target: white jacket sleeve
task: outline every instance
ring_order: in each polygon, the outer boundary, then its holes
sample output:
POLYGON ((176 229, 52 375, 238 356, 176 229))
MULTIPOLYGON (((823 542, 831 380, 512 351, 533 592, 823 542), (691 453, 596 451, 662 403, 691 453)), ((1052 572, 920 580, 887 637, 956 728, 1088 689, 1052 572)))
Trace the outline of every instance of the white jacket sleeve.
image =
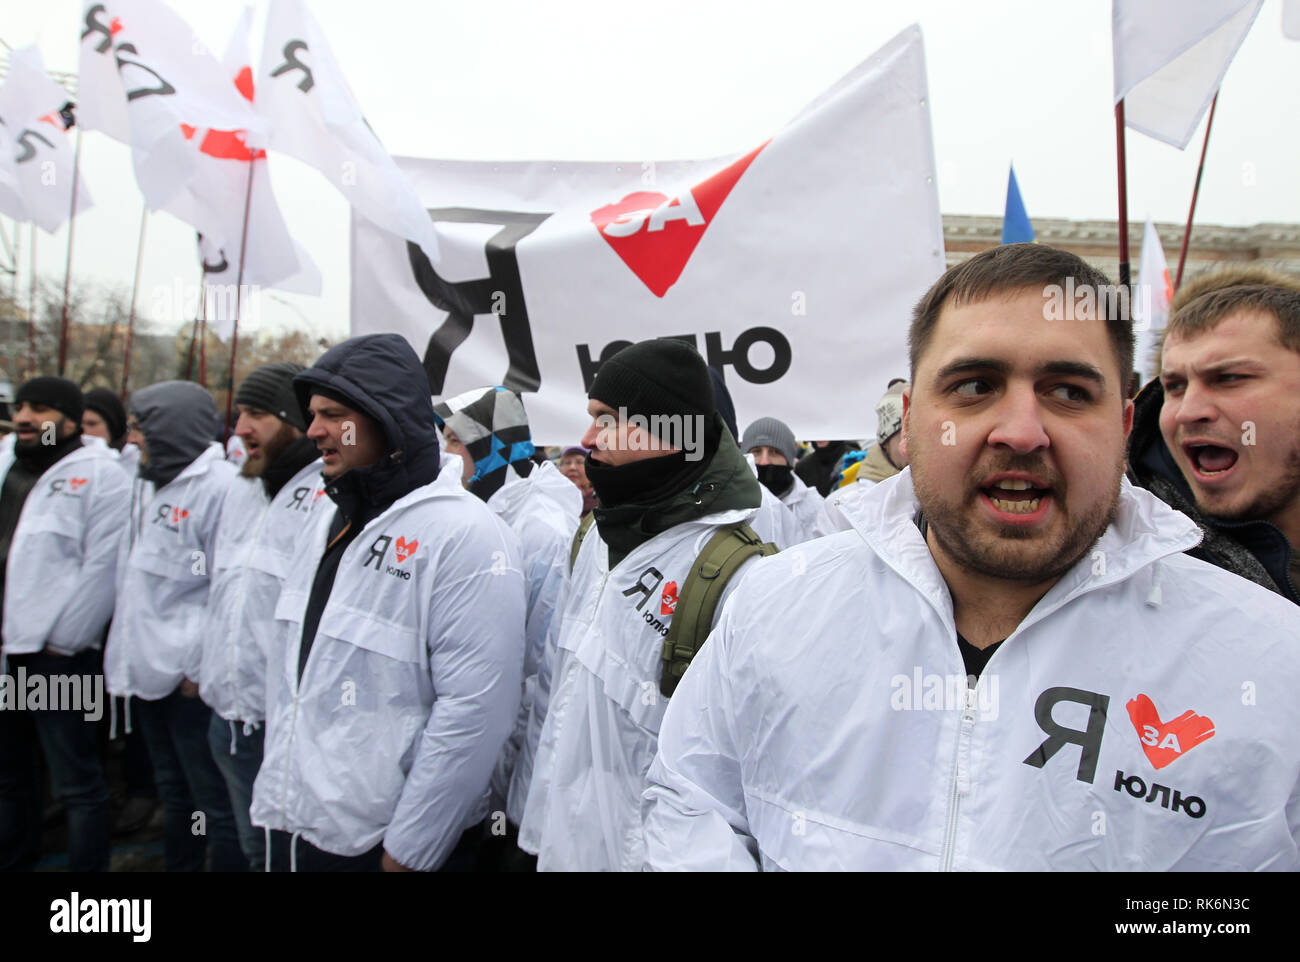
POLYGON ((657 753, 647 775, 647 786, 642 799, 643 832, 646 845, 646 868, 652 870, 728 871, 758 871, 756 840, 749 835, 735 734, 735 717, 726 661, 731 632, 730 610, 726 610, 668 703, 659 736, 657 753))
POLYGON ((566 555, 564 576, 539 660, 526 727, 522 735, 509 786, 506 818, 516 825, 522 825, 542 729, 547 716, 558 651, 558 633, 563 622, 563 613, 568 592, 571 588, 572 580, 568 572, 568 560, 566 555))
POLYGON ((86 527, 82 542, 82 560, 75 587, 61 600, 64 606, 53 626, 47 646, 60 654, 75 654, 98 643, 113 613, 119 547, 129 523, 131 483, 116 463, 104 461, 97 466, 93 501, 88 506, 86 527))
POLYGON ((518 703, 522 673, 526 590, 516 557, 502 551, 506 543, 495 537, 467 538, 458 550, 462 552, 461 579, 435 587, 429 610, 428 660, 437 696, 383 843, 387 853, 402 865, 420 871, 434 871, 447 859, 487 790, 492 769, 513 724, 518 703))
POLYGON ((528 582, 531 589, 528 601, 526 628, 523 691, 512 731, 492 776, 492 793, 495 802, 505 802, 507 819, 517 825, 522 815, 522 800, 514 812, 508 802, 511 779, 527 737, 532 706, 535 699, 541 663, 546 659, 547 636, 559 603, 568 568, 569 540, 556 539, 551 554, 538 553, 526 559, 531 565, 528 582))

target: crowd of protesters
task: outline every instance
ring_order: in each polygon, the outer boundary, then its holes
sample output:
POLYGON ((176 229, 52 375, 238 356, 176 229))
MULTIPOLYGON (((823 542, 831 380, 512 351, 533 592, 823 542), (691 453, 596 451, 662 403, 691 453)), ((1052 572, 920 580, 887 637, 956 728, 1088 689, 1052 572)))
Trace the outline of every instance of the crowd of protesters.
POLYGON ((160 804, 167 871, 1010 869, 1300 869, 1300 552, 1300 279, 1254 268, 1207 273, 1181 289, 1163 339, 1160 374, 1132 397, 1132 322, 1098 309, 1068 322, 1048 320, 1043 301, 1052 285, 1108 287, 1109 280, 1074 255, 1043 245, 1003 245, 948 270, 914 308, 908 375, 875 387, 874 438, 799 443, 778 410, 746 412, 743 431, 721 375, 678 339, 642 340, 603 362, 588 388, 587 433, 551 455, 535 447, 522 396, 498 385, 431 399, 422 362, 400 335, 356 336, 307 366, 269 363, 236 386, 232 446, 222 448, 213 396, 192 382, 155 383, 128 397, 43 375, 21 384, 0 450, 0 869, 31 870, 40 856, 44 769, 66 816, 69 869, 108 870, 113 830, 140 826, 160 804), (127 795, 113 815, 102 726, 123 751, 127 795), (669 427, 698 423, 691 446, 669 427))

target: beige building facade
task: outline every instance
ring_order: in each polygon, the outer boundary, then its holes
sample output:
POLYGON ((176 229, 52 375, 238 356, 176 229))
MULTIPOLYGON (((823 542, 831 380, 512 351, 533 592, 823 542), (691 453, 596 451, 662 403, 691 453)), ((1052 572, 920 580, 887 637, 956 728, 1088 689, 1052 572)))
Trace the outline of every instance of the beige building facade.
MULTIPOLYGON (((1233 264, 1254 263, 1300 276, 1300 224, 1266 223, 1241 227, 1194 223, 1184 276, 1185 281, 1211 268, 1233 264)), ((1118 282, 1118 227, 1115 221, 1080 221, 1033 218, 1037 241, 1074 252, 1118 282)), ((1002 217, 996 216, 943 215, 943 226, 947 263, 950 267, 985 249, 1000 244, 1002 217)), ((1158 221, 1155 226, 1165 251, 1172 280, 1175 276, 1185 225, 1158 221)), ((1136 282, 1140 259, 1144 222, 1130 221, 1130 264, 1136 282)))

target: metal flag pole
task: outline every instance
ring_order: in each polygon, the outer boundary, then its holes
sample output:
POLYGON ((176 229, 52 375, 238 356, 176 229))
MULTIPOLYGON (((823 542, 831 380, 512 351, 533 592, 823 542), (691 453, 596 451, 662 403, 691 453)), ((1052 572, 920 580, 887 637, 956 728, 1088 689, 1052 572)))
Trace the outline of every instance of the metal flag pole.
POLYGON ((139 285, 148 211, 148 205, 143 203, 138 242, 136 264, 128 317, 128 328, 126 338, 122 379, 120 391, 120 399, 125 402, 129 390, 130 369, 133 344, 133 335, 138 289, 139 285))
POLYGON ((69 320, 68 314, 69 308, 70 280, 75 224, 75 218, 82 134, 82 128, 78 124, 74 150, 74 158, 68 228, 68 240, 65 273, 65 279, 57 372, 59 376, 65 376, 69 320))

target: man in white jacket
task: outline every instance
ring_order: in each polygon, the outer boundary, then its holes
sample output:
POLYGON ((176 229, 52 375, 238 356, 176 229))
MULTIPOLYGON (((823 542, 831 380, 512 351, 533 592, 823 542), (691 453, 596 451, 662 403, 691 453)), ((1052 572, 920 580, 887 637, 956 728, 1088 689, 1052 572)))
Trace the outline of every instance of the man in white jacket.
POLYGON ((253 870, 261 871, 265 861, 264 833, 252 826, 249 814, 253 784, 262 761, 269 652, 280 652, 274 614, 282 584, 298 562, 294 546, 322 497, 321 466, 316 445, 304 435, 306 424, 292 386, 292 377, 305 368, 293 362, 276 362, 254 369, 236 390, 237 432, 246 453, 219 520, 206 627, 203 636, 200 695, 213 712, 208 733, 210 750, 228 789, 241 847, 253 870))
POLYGON ((796 442, 792 430, 783 422, 775 418, 765 417, 752 422, 745 431, 741 444, 742 451, 755 459, 757 475, 764 487, 777 497, 794 518, 798 528, 798 534, 791 539, 791 545, 821 537, 833 531, 821 494, 808 486, 792 471, 795 462, 796 442))
POLYGON ((395 333, 355 337, 332 348, 294 380, 298 401, 310 416, 308 434, 322 453, 326 495, 298 543, 297 563, 281 590, 276 612, 280 649, 269 665, 266 748, 253 791, 252 822, 269 830, 267 859, 272 870, 371 871, 437 870, 473 866, 492 768, 510 731, 518 706, 523 660, 525 590, 515 538, 484 504, 463 488, 456 458, 441 459, 426 373, 411 346, 395 333))
POLYGON ((912 380, 903 422, 910 469, 876 486, 850 513, 854 528, 752 566, 668 708, 644 800, 647 864, 657 869, 1196 869, 1297 869, 1300 820, 1300 703, 1300 632, 1287 602, 1249 582, 1181 554, 1201 536, 1190 520, 1123 480, 1124 446, 1134 407, 1124 395, 1133 352, 1131 324, 1114 305, 1106 278, 1074 256, 1042 245, 1008 245, 987 251, 948 271, 916 307, 910 336, 912 380), (1092 292, 1061 319, 1062 291, 1092 292))
POLYGON ((165 815, 164 850, 167 871, 202 871, 208 854, 213 871, 247 871, 248 865, 239 848, 229 797, 208 745, 211 711, 198 696, 203 637, 218 523, 236 469, 224 461, 222 446, 211 437, 217 414, 211 394, 193 382, 162 382, 135 392, 128 402, 128 440, 140 449, 140 465, 132 494, 130 522, 118 557, 116 605, 105 654, 105 674, 109 691, 128 700, 124 725, 129 731, 134 713, 144 735, 165 815))
POLYGON ((104 707, 100 649, 113 606, 113 584, 119 542, 128 515, 129 483, 117 466, 117 456, 100 442, 82 438, 79 424, 82 413, 81 392, 73 382, 57 377, 36 377, 23 384, 16 393, 15 434, 0 446, 0 607, 3 611, 3 641, 0 647, 0 853, 0 871, 31 869, 37 860, 41 832, 38 746, 46 761, 54 794, 67 812, 69 869, 75 872, 107 871, 109 863, 109 799, 95 727, 104 707))
POLYGON ((667 699, 661 692, 662 651, 681 588, 706 542, 723 527, 752 520, 761 502, 760 485, 715 408, 711 382, 703 358, 685 342, 661 338, 629 346, 602 364, 590 387, 588 413, 594 419, 581 443, 590 450, 586 468, 599 500, 594 525, 582 542, 548 637, 526 739, 512 779, 511 803, 527 793, 518 845, 538 857, 538 870, 623 870, 639 868, 643 860, 639 800, 667 699))
POLYGON ((536 453, 521 396, 498 385, 474 389, 433 405, 436 419, 443 430, 447 453, 462 457, 465 488, 482 500, 508 525, 518 538, 528 594, 523 685, 515 726, 493 771, 484 863, 490 867, 509 865, 524 804, 520 797, 512 810, 507 803, 511 775, 526 731, 545 641, 567 572, 573 537, 579 522, 583 499, 581 491, 548 460, 536 453))

